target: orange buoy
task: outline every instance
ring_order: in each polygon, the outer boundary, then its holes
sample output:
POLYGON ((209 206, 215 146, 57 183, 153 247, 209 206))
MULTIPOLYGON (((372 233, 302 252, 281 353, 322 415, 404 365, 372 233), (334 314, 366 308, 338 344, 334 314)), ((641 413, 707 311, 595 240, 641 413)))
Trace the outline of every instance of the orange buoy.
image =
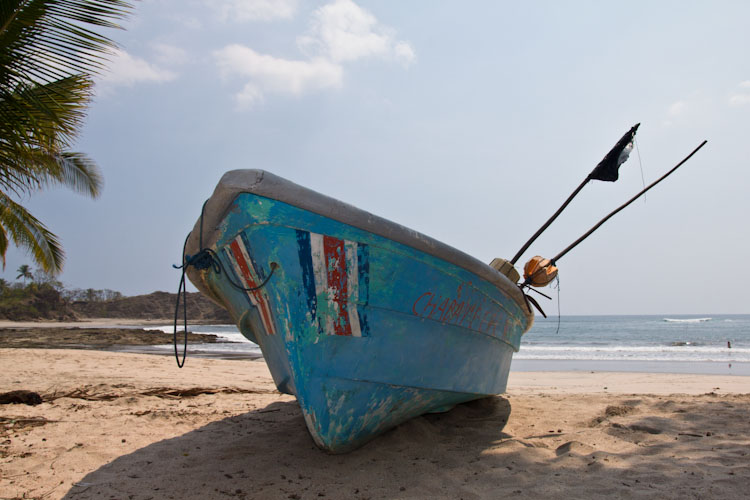
POLYGON ((524 265, 524 275, 525 283, 535 287, 543 287, 549 284, 557 276, 558 270, 551 262, 551 261, 540 256, 535 256, 524 265))

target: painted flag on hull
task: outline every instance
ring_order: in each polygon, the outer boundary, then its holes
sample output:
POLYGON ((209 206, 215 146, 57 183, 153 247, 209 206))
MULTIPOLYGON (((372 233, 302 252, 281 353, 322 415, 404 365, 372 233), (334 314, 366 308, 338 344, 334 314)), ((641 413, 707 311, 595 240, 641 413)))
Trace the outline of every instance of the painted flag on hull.
POLYGON ((369 329, 365 312, 357 306, 367 304, 369 289, 369 253, 367 245, 320 234, 297 230, 298 253, 303 273, 303 284, 306 292, 308 309, 313 320, 317 323, 319 332, 323 334, 360 337, 368 335, 369 329))
MULTIPOLYGON (((225 253, 240 283, 247 288, 254 288, 264 281, 265 275, 263 269, 259 267, 253 258, 249 243, 245 234, 241 233, 225 249, 225 253)), ((263 325, 268 335, 272 335, 276 333, 273 317, 268 298, 262 289, 258 290, 250 291, 245 292, 250 302, 258 311, 263 325)))

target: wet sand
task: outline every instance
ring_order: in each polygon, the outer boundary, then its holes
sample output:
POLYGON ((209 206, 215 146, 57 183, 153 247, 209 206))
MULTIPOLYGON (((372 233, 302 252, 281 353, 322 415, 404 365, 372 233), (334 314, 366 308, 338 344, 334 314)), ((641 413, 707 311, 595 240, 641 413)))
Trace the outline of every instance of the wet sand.
POLYGON ((188 358, 183 370, 166 357, 96 351, 53 349, 0 349, 0 392, 21 389, 38 391, 45 401, 37 406, 0 404, 0 497, 67 498, 267 498, 271 499, 480 498, 745 498, 750 474, 750 378, 733 376, 570 372, 515 372, 510 377, 508 394, 462 405, 445 414, 421 416, 388 432, 353 453, 331 457, 316 448, 308 434, 295 398, 277 393, 264 362, 188 358))

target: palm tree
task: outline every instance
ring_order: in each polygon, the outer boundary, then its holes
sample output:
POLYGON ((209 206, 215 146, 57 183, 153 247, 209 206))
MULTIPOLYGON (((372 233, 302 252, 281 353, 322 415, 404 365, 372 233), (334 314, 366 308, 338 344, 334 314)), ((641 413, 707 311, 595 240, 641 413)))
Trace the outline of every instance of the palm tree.
POLYGON ((44 271, 55 274, 62 269, 64 254, 58 238, 15 200, 50 186, 60 185, 94 198, 98 195, 103 182, 97 164, 84 154, 68 151, 81 128, 87 106, 92 96, 92 75, 103 70, 107 55, 116 45, 109 39, 90 30, 87 26, 118 28, 116 22, 131 13, 132 5, 127 0, 1 0, 0 5, 0 255, 5 266, 5 256, 10 240, 17 246, 28 250, 35 261, 44 271))
POLYGON ((25 283, 27 279, 32 279, 33 275, 30 266, 26 264, 23 264, 17 269, 18 275, 16 279, 22 278, 25 283))

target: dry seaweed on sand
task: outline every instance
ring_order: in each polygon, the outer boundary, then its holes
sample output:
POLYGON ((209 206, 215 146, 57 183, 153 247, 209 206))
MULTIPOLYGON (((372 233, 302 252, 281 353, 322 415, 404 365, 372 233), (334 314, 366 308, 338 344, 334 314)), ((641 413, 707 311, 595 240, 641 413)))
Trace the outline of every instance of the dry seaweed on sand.
POLYGON ((123 391, 107 391, 95 386, 86 386, 65 391, 55 391, 44 396, 44 401, 52 401, 62 398, 82 399, 88 401, 109 401, 125 397, 142 396, 151 396, 160 398, 175 399, 194 397, 202 395, 229 394, 279 394, 278 391, 259 389, 242 389, 234 387, 216 387, 212 388, 202 387, 181 388, 165 387, 158 387, 139 390, 123 391))

